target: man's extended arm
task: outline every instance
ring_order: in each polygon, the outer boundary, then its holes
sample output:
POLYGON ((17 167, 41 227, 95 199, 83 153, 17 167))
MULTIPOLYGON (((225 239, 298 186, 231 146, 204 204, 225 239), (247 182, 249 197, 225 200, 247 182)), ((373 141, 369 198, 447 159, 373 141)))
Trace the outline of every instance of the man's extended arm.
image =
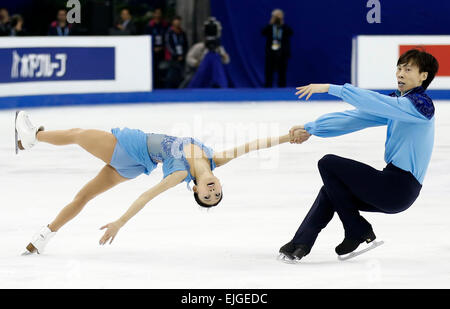
POLYGON ((306 95, 306 101, 310 98, 312 94, 328 92, 330 94, 338 97, 362 111, 378 117, 407 122, 423 123, 431 120, 421 113, 407 97, 392 97, 368 90, 363 89, 347 84, 343 86, 328 84, 311 84, 309 85, 296 88, 299 90, 296 94, 300 94, 299 99, 306 95))
POLYGON ((345 111, 326 114, 321 116, 313 122, 309 122, 304 125, 305 130, 312 135, 323 137, 332 137, 346 134, 370 127, 382 126, 387 124, 387 119, 369 114, 359 110, 355 109, 345 111))
POLYGON ((371 114, 390 119, 408 122, 417 122, 421 123, 429 121, 427 117, 418 111, 418 110, 410 100, 406 97, 392 97, 378 93, 378 92, 368 90, 355 87, 349 84, 345 84, 344 86, 330 85, 328 93, 342 98, 346 102, 361 110, 371 114))

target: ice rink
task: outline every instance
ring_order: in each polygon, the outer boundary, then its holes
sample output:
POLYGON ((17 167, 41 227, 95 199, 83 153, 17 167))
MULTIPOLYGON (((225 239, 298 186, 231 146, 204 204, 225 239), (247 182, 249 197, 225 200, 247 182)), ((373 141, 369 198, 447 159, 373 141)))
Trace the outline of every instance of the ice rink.
MULTIPOLYGON (((336 138, 312 137, 302 145, 286 144, 247 155, 215 170, 223 185, 224 198, 220 206, 208 212, 199 208, 184 183, 156 198, 122 228, 112 245, 99 246, 98 242, 103 234, 100 227, 119 218, 140 194, 162 179, 161 166, 148 176, 144 175, 120 185, 91 201, 77 218, 61 229, 49 244, 44 255, 20 256, 31 237, 42 226, 48 224, 86 182, 95 176, 104 164, 77 146, 58 147, 41 143, 28 152, 14 153, 14 110, 0 110, 0 204, 0 288, 450 288, 450 111, 450 102, 436 102, 436 131, 434 151, 421 194, 413 206, 405 212, 395 215, 363 213, 364 217, 371 222, 378 239, 386 241, 384 245, 349 261, 339 262, 333 248, 343 240, 343 228, 336 215, 319 237, 312 251, 300 264, 292 265, 277 261, 279 247, 290 240, 312 204, 322 184, 316 163, 324 154, 331 153, 361 161, 381 170, 385 165, 383 158, 386 127, 371 128, 336 138)), ((90 106, 27 109, 33 122, 45 124, 46 130, 65 129, 76 127, 109 130, 113 127, 139 128, 144 131, 182 136, 194 136, 218 151, 260 137, 286 134, 291 126, 308 122, 325 113, 353 108, 342 102, 302 102, 167 104, 147 104, 90 106)))

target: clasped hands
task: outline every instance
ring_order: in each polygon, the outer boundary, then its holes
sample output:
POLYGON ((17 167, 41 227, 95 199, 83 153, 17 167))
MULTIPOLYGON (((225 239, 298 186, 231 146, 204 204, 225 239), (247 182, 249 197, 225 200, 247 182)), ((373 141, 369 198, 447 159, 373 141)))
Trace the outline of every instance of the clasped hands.
POLYGON ((294 126, 289 130, 290 142, 291 143, 300 144, 307 140, 308 140, 311 135, 310 133, 309 133, 305 130, 303 125, 297 125, 299 126, 294 126))

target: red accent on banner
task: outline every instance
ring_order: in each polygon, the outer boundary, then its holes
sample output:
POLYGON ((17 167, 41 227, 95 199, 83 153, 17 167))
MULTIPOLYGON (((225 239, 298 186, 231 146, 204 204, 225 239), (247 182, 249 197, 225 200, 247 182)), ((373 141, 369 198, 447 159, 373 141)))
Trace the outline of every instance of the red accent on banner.
POLYGON ((400 55, 409 50, 414 48, 425 51, 431 54, 438 60, 439 64, 439 70, 436 76, 450 76, 450 45, 399 45, 399 51, 400 55))

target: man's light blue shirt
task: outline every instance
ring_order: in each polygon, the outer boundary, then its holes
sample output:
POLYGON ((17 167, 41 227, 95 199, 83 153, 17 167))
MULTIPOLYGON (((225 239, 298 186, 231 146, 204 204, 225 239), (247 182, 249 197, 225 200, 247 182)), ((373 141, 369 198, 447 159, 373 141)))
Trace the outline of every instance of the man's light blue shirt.
POLYGON ((322 137, 333 137, 357 131, 366 128, 387 125, 387 136, 385 144, 385 154, 384 158, 386 163, 391 163, 404 170, 411 172, 422 185, 430 161, 434 142, 435 121, 433 104, 430 98, 425 94, 422 87, 415 88, 401 96, 398 91, 390 96, 385 95, 372 91, 358 88, 346 83, 344 86, 330 85, 328 93, 338 97, 355 107, 356 109, 326 114, 314 121, 306 123, 304 127, 310 134, 322 137))

